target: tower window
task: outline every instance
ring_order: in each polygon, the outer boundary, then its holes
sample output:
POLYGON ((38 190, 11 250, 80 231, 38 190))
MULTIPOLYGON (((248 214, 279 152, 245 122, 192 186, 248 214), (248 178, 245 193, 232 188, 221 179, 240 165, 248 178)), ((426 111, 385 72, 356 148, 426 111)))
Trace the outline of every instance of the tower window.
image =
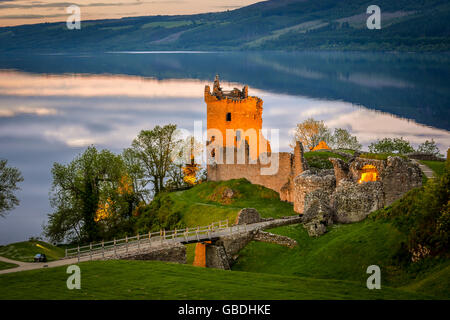
POLYGON ((231 113, 227 113, 226 116, 226 121, 229 121, 227 122, 231 121, 231 113))

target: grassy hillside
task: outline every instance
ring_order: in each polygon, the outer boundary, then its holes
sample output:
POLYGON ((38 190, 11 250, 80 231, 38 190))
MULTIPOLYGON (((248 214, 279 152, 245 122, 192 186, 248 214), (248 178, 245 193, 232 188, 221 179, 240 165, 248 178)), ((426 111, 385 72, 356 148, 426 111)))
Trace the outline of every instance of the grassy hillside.
POLYGON ((252 243, 241 251, 238 263, 233 266, 234 270, 292 275, 317 278, 354 280, 363 283, 367 279, 366 268, 370 265, 378 265, 382 271, 382 284, 395 287, 402 287, 408 290, 415 290, 444 299, 450 299, 450 269, 449 248, 450 204, 449 200, 450 184, 450 166, 446 166, 442 175, 427 181, 425 186, 411 190, 391 205, 371 214, 368 219, 358 223, 346 225, 335 225, 330 228, 329 232, 318 238, 310 238, 301 225, 281 227, 272 231, 296 239, 299 245, 293 249, 262 243, 252 243))
POLYGON ((435 51, 447 51, 450 47, 448 20, 450 16, 450 6, 446 0, 404 0, 398 1, 380 0, 376 3, 381 9, 382 19, 381 30, 368 30, 366 26, 367 7, 373 3, 367 0, 352 0, 346 1, 324 0, 270 0, 235 10, 216 13, 175 16, 158 16, 136 17, 111 20, 83 21, 80 30, 67 30, 65 22, 0 28, 0 51, 9 51, 29 49, 42 52, 75 50, 83 51, 134 50, 283 50, 313 49, 435 51))
POLYGON ((406 290, 423 293, 443 299, 450 299, 450 263, 449 259, 428 260, 418 264, 407 267, 400 266, 397 259, 402 243, 407 238, 389 223, 379 221, 367 220, 359 223, 347 225, 336 225, 326 234, 318 238, 311 238, 301 225, 281 227, 269 231, 279 234, 288 236, 298 241, 298 247, 291 249, 272 244, 253 242, 241 251, 238 263, 233 266, 233 270, 238 271, 277 274, 313 278, 343 280, 354 281, 364 287, 368 276, 365 271, 369 265, 378 265, 381 269, 381 275, 382 286, 400 287, 406 290))
POLYGON ((292 205, 280 201, 278 193, 272 190, 259 185, 254 185, 245 179, 236 179, 234 180, 215 182, 205 182, 187 190, 168 193, 158 195, 152 203, 146 208, 138 219, 138 227, 144 230, 151 228, 158 230, 161 228, 169 229, 175 227, 194 227, 207 225, 211 223, 228 219, 229 223, 233 224, 239 211, 243 208, 249 207, 257 209, 260 213, 262 217, 279 217, 297 214, 293 211, 292 205), (223 192, 228 189, 233 190, 234 194, 232 199, 222 198, 223 192))
POLYGON ((0 275, 0 299, 276 299, 422 299, 431 298, 426 295, 385 287, 381 290, 368 290, 366 286, 354 281, 322 280, 289 276, 275 275, 207 269, 184 265, 180 265, 153 261, 99 261, 80 263, 81 273, 81 290, 68 290, 66 286, 67 275, 65 267, 52 268, 0 275))
POLYGON ((26 262, 32 262, 34 257, 38 253, 42 253, 46 255, 48 261, 56 260, 62 258, 64 255, 64 250, 42 241, 26 241, 24 242, 13 243, 5 246, 0 247, 0 256, 2 256, 14 260, 26 262))

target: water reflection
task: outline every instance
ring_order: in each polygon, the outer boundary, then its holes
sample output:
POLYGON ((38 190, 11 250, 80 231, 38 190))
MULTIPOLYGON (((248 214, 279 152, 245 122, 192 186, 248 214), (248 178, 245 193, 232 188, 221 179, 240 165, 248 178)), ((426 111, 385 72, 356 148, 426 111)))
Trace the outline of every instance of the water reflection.
MULTIPOLYGON (((88 145, 92 144, 118 152, 128 146, 141 129, 151 128, 158 124, 175 123, 180 127, 193 130, 194 120, 206 121, 206 108, 203 99, 204 84, 210 84, 216 71, 222 74, 222 84, 223 88, 242 87, 245 83, 250 85, 249 94, 261 97, 264 101, 263 127, 280 129, 280 150, 289 151, 290 133, 296 124, 309 117, 324 120, 328 126, 346 128, 356 135, 365 146, 380 137, 405 137, 415 145, 433 137, 443 152, 450 144, 450 135, 447 129, 448 118, 433 120, 437 115, 449 113, 441 107, 449 100, 442 83, 433 89, 433 98, 418 112, 413 103, 410 107, 411 96, 398 96, 398 92, 416 92, 423 93, 428 84, 420 84, 424 79, 407 78, 397 71, 380 73, 359 67, 357 72, 346 72, 344 67, 334 71, 317 65, 313 58, 309 59, 310 65, 296 64, 288 59, 284 61, 273 61, 264 56, 252 56, 253 60, 229 65, 235 73, 222 66, 212 69, 205 63, 208 74, 200 68, 196 71, 188 69, 191 64, 181 55, 170 55, 179 57, 174 60, 158 55, 155 62, 144 64, 151 70, 140 70, 142 74, 133 69, 133 64, 127 66, 129 72, 119 72, 111 70, 107 73, 95 68, 90 71, 79 64, 77 72, 70 73, 68 69, 53 73, 36 71, 32 73, 8 69, 0 72, 0 155, 22 171, 25 178, 20 194, 21 206, 16 209, 5 219, 0 220, 0 244, 23 240, 40 234, 42 224, 50 211, 48 194, 51 184, 51 169, 53 162, 68 162, 88 145), (417 115, 417 119, 430 119, 438 125, 432 127, 392 115, 397 110, 400 115, 406 114, 417 115), (376 108, 360 102, 377 95, 376 108), (271 69, 270 77, 256 76, 262 71, 271 69), (165 71, 158 72, 155 68, 159 63, 165 71), (273 70, 279 70, 283 75, 274 74, 273 70), (389 109, 392 113, 375 111, 389 109), (388 103, 386 109, 380 102, 388 103)), ((37 62, 26 66, 22 65, 19 70, 40 68, 37 62)), ((2 60, 0 66, 14 62, 2 60)), ((326 63, 334 62, 327 57, 326 63)))

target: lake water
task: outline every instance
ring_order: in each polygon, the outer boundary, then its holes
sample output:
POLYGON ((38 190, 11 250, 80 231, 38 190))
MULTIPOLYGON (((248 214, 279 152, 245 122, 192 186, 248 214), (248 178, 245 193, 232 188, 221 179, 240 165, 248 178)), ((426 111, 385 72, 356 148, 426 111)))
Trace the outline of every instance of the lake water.
POLYGON ((50 208, 48 196, 51 185, 51 167, 54 162, 67 163, 91 144, 118 152, 128 146, 141 129, 149 129, 158 124, 176 123, 181 128, 192 130, 195 121, 202 121, 206 126, 206 108, 203 100, 204 84, 212 85, 215 75, 219 73, 223 89, 249 85, 249 94, 258 96, 264 100, 263 127, 270 129, 280 129, 280 151, 289 151, 290 134, 295 125, 309 117, 322 120, 330 127, 346 128, 354 134, 365 147, 380 137, 404 137, 416 146, 426 140, 434 138, 443 154, 450 145, 450 55, 345 53, 320 52, 302 53, 176 53, 127 52, 84 55, 0 56, 0 158, 7 158, 10 165, 20 168, 25 179, 18 194, 22 203, 4 219, 0 219, 0 244, 24 240, 40 234, 50 208))

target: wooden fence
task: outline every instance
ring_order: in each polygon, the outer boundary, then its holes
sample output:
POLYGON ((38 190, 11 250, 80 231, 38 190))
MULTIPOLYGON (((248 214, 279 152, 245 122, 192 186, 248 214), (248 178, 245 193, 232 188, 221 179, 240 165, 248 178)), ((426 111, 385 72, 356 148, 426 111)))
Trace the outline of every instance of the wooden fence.
POLYGON ((91 260, 95 257, 105 258, 105 256, 114 257, 120 252, 127 254, 132 251, 140 252, 142 248, 155 247, 161 245, 173 243, 179 243, 198 242, 203 240, 210 239, 219 231, 223 231, 229 228, 230 233, 241 230, 229 226, 228 219, 223 221, 215 222, 207 226, 199 226, 195 228, 176 229, 168 231, 164 230, 157 232, 141 234, 131 237, 127 237, 120 239, 115 239, 111 241, 94 243, 84 246, 79 246, 75 248, 66 249, 65 254, 65 258, 78 258, 78 262, 82 258, 89 257, 91 260))

